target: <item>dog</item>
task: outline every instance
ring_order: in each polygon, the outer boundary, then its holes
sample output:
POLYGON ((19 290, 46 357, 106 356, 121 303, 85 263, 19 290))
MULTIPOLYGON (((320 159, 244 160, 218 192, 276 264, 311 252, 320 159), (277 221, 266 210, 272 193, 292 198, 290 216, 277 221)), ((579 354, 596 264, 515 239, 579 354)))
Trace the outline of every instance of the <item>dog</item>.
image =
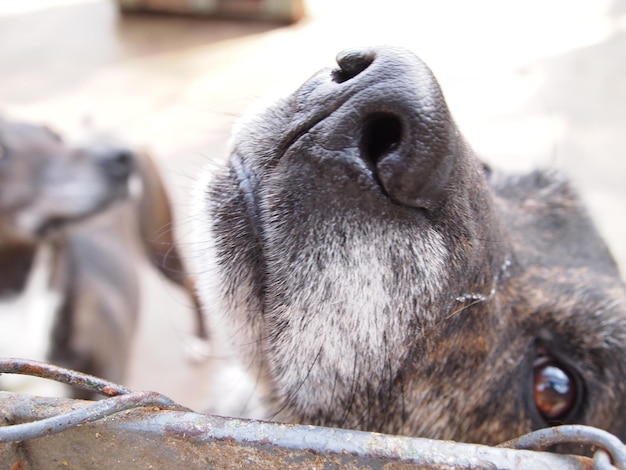
MULTIPOLYGON (((199 306, 192 278, 186 274, 179 251, 172 238, 172 217, 168 197, 155 165, 147 155, 98 139, 83 145, 70 145, 47 127, 0 119, 0 356, 17 357, 50 362, 118 382, 124 380, 139 308, 138 245, 159 271, 188 292, 198 313, 199 306), (128 188, 136 188, 137 196, 133 196, 128 188)), ((0 379, 0 386, 14 391, 46 395, 69 395, 68 389, 53 382, 6 375, 0 379)), ((197 335, 206 338, 207 332, 202 321, 198 320, 197 335)))
POLYGON ((513 175, 503 174, 481 162, 458 130, 434 75, 420 59, 402 48, 382 47, 340 53, 337 68, 320 71, 289 96, 243 120, 234 134, 230 159, 200 182, 196 234, 199 250, 195 261, 201 298, 213 313, 210 328, 230 342, 264 407, 258 417, 282 421, 494 445, 536 429, 567 422, 598 426, 626 439, 626 291, 614 260, 566 176, 546 169, 513 175))

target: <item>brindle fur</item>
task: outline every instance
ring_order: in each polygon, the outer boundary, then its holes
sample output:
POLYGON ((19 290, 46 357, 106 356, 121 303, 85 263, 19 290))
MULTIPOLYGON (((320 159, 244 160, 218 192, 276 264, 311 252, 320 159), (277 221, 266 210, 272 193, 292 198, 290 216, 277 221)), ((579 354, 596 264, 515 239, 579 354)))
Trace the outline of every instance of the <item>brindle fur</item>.
POLYGON ((338 57, 339 69, 320 71, 289 97, 244 121, 235 135, 230 161, 204 185, 198 233, 202 253, 198 257, 201 295, 214 314, 214 324, 231 340, 263 393, 267 409, 265 417, 287 421, 494 444, 549 424, 538 414, 532 397, 533 361, 544 350, 580 377, 580 403, 564 422, 593 424, 626 438, 626 365, 626 293, 614 262, 573 189, 561 174, 546 170, 508 177, 480 163, 457 129, 433 75, 417 57, 398 48, 345 52, 338 57))

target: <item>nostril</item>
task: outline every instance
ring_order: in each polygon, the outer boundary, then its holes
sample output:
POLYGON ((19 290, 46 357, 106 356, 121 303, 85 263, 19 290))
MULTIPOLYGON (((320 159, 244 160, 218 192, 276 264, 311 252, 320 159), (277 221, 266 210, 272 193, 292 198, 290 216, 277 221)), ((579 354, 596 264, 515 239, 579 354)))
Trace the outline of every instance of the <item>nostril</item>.
POLYGON ((371 65, 374 60, 375 56, 372 51, 344 51, 337 56, 337 62, 340 67, 332 72, 333 80, 337 83, 342 83, 351 79, 357 76, 371 65))
POLYGON ((361 142, 361 149, 364 159, 375 166, 383 157, 396 149, 401 144, 403 131, 401 121, 394 115, 383 113, 378 113, 367 118, 362 129, 361 142))

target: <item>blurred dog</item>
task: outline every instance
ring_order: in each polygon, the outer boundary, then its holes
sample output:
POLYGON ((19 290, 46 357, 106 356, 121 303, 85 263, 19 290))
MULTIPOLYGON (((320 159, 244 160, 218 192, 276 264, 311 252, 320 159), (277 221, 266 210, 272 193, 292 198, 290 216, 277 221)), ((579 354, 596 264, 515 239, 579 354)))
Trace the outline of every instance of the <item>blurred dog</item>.
POLYGON ((403 49, 379 48, 345 52, 338 57, 338 69, 320 71, 290 96, 244 121, 236 132, 229 162, 203 186, 197 237, 203 252, 197 258, 201 297, 214 313, 214 326, 226 331, 219 335, 231 339, 265 404, 263 417, 293 422, 353 428, 397 434, 495 444, 535 429, 559 423, 582 423, 602 427, 626 439, 626 292, 614 261, 572 188, 561 174, 538 170, 525 175, 502 175, 479 161, 456 128, 434 75, 418 58, 403 49))
MULTIPOLYGON (((172 220, 169 202, 161 179, 153 163, 146 155, 135 153, 123 147, 95 141, 85 146, 70 146, 48 128, 0 119, 0 355, 47 361, 119 382, 124 378, 139 307, 139 296, 137 246, 142 246, 151 261, 164 275, 184 288, 198 306, 192 279, 186 275, 176 246, 172 238, 172 220), (138 198, 129 194, 129 186, 138 188, 138 198)), ((48 381, 34 381, 24 377, 10 376, 0 378, 0 387, 8 387, 15 391, 54 395, 67 394, 67 390, 48 381)), ((198 335, 206 337, 206 331, 199 315, 198 335)))

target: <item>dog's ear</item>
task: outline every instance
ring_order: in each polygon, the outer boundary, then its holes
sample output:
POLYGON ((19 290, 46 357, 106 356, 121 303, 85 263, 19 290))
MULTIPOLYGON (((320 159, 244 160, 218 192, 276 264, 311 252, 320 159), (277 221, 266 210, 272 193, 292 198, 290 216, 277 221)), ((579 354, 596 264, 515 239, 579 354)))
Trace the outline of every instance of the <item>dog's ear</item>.
POLYGON ((163 181, 154 161, 147 153, 137 151, 136 158, 137 173, 140 179, 142 188, 138 203, 138 222, 141 239, 147 255, 153 265, 169 279, 180 286, 188 292, 193 302, 197 317, 196 332, 201 339, 208 339, 208 333, 203 317, 194 280, 187 271, 179 250, 173 236, 173 221, 170 200, 163 181))

